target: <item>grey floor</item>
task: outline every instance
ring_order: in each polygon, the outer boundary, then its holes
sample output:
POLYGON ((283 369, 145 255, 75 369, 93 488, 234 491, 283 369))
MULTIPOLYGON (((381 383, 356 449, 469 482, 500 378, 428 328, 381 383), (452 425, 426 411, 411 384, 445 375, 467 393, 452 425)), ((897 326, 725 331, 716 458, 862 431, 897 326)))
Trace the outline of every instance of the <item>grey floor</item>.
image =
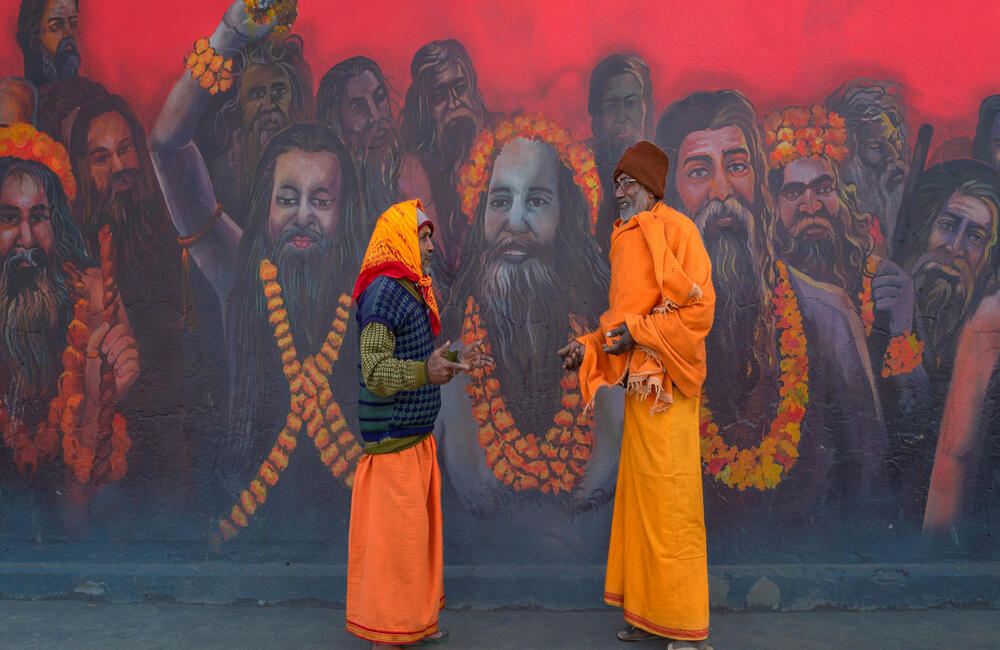
MULTIPOLYGON (((336 648, 362 650, 368 645, 344 631, 344 610, 319 606, 209 606, 160 603, 110 604, 75 601, 5 601, 0 601, 0 648, 34 649, 203 648, 247 649, 336 648)), ((736 613, 712 614, 710 643, 717 649, 928 648, 1000 648, 1000 610, 936 609, 917 611, 766 613, 736 613)), ((618 610, 603 610, 564 612, 513 610, 470 611, 444 610, 441 625, 449 629, 452 638, 442 649, 626 649, 630 647, 613 638, 622 621, 618 610)), ((664 643, 635 643, 636 650, 666 647, 664 643)))

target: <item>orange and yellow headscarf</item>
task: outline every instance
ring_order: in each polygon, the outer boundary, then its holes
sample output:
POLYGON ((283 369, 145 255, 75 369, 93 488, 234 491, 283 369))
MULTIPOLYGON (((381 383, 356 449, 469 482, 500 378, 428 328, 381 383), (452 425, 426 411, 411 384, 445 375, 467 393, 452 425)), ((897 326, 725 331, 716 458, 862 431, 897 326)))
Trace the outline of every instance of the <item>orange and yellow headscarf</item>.
POLYGON ((418 241, 418 212, 424 212, 420 200, 409 200, 391 206, 378 219, 362 263, 360 272, 353 291, 353 298, 356 303, 360 296, 378 276, 410 280, 416 284, 428 307, 433 336, 437 336, 442 328, 439 311, 430 276, 423 274, 418 241))

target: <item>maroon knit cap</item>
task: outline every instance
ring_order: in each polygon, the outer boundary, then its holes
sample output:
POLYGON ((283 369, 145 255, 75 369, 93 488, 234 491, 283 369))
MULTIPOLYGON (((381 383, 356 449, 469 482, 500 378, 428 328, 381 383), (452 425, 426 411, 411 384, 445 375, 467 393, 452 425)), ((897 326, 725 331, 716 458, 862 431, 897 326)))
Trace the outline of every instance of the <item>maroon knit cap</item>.
POLYGON ((662 150, 652 143, 647 141, 640 141, 628 149, 616 166, 613 177, 615 179, 622 173, 626 174, 636 180, 650 191, 658 199, 662 199, 669 165, 668 157, 662 150))

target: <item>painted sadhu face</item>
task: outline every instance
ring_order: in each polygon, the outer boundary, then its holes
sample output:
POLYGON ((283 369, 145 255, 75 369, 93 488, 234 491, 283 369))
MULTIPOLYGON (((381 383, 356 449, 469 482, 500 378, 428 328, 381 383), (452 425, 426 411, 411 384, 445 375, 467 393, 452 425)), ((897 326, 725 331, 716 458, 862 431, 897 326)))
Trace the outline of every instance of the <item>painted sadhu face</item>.
POLYGON ((39 41, 43 52, 52 60, 56 59, 61 47, 76 50, 77 28, 78 13, 76 0, 51 0, 47 3, 40 25, 39 41))
POLYGON ((833 239, 835 235, 834 220, 840 216, 842 208, 837 190, 836 175, 830 161, 824 157, 811 157, 794 160, 785 167, 783 173, 783 183, 778 193, 777 199, 779 216, 785 232, 794 237, 801 237, 808 240, 815 239, 833 239))
POLYGON ((276 159, 269 217, 269 233, 271 240, 279 249, 288 248, 299 251, 309 251, 333 241, 342 213, 341 197, 342 171, 340 162, 336 155, 330 152, 306 152, 296 148, 281 155, 276 159))
POLYGON ((504 241, 503 261, 514 264, 524 261, 532 256, 532 250, 539 246, 550 246, 555 239, 560 220, 559 172, 561 164, 555 151, 547 144, 520 138, 506 144, 495 161, 486 198, 484 229, 488 244, 504 241))
POLYGON ((675 189, 684 210, 695 222, 703 233, 717 231, 748 230, 753 216, 749 210, 755 199, 756 176, 751 163, 749 149, 743 130, 735 126, 728 126, 720 129, 695 131, 685 136, 678 151, 678 169, 675 175, 675 189))
POLYGON ((16 172, 7 175, 0 187, 0 258, 5 266, 9 263, 21 268, 41 264, 43 259, 52 253, 55 239, 50 217, 49 202, 43 185, 30 174, 16 172))
POLYGON ((387 130, 392 127, 392 115, 387 88, 380 82, 372 71, 366 70, 360 74, 349 79, 345 86, 345 96, 340 109, 340 121, 345 137, 354 144, 363 144, 367 147, 381 147, 388 139, 387 130))
POLYGON ((935 218, 927 244, 927 252, 920 260, 940 269, 942 273, 952 275, 955 282, 963 282, 970 291, 975 278, 979 276, 988 258, 988 248, 993 240, 997 225, 996 220, 986 203, 979 199, 956 191, 949 199, 935 218))
POLYGON ((110 185, 114 185, 116 193, 131 189, 140 168, 139 157, 129 123, 120 113, 113 111, 98 116, 90 123, 87 136, 87 160, 92 181, 99 192, 105 192, 110 185))
POLYGON ((622 152, 644 138, 644 126, 646 119, 646 108, 642 96, 642 87, 635 75, 628 73, 609 77, 604 88, 601 107, 600 126, 601 131, 600 135, 605 141, 612 152, 622 152))
POLYGON ((282 128, 288 125, 292 107, 292 88, 290 80, 281 67, 275 64, 254 65, 245 71, 240 80, 239 99, 242 112, 242 121, 243 133, 253 152, 259 152, 268 141, 282 128))

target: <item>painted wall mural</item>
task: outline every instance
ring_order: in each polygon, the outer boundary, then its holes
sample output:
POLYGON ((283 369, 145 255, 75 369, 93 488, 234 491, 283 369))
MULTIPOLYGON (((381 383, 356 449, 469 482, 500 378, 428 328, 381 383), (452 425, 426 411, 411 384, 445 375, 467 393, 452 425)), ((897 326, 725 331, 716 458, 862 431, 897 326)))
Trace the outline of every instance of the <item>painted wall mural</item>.
MULTIPOLYGON (((663 23, 673 38, 631 37, 635 27, 607 8, 585 5, 428 7, 406 21, 390 0, 363 8, 301 0, 155 3, 23 0, 5 10, 0 89, 0 516, 9 558, 112 546, 125 557, 344 560, 351 485, 359 455, 357 334, 350 293, 374 221, 393 202, 418 196, 437 225, 433 273, 443 314, 443 337, 456 342, 484 339, 497 364, 445 386, 439 426, 448 562, 601 563, 606 550, 622 426, 623 391, 606 390, 585 410, 574 374, 564 374, 555 350, 595 325, 607 305, 609 240, 617 210, 610 176, 624 149, 641 139, 654 140, 671 158, 664 199, 698 224, 712 260, 717 301, 700 429, 710 558, 718 564, 999 557, 996 523, 1000 502, 1000 240, 1000 94, 970 61, 992 46, 988 34, 934 55, 932 29, 907 17, 884 38, 912 48, 906 65, 864 41, 882 27, 880 11, 847 1, 821 6, 844 26, 841 47, 813 48, 828 28, 810 29, 820 6, 788 3, 790 37, 764 52, 699 55, 683 25, 717 24, 719 41, 753 50, 766 26, 730 6, 686 8, 663 23), (795 85, 801 70, 810 61, 817 73, 795 85)), ((985 8, 971 5, 941 19, 953 27, 985 8)), ((636 7, 658 24, 658 5, 636 7)))

